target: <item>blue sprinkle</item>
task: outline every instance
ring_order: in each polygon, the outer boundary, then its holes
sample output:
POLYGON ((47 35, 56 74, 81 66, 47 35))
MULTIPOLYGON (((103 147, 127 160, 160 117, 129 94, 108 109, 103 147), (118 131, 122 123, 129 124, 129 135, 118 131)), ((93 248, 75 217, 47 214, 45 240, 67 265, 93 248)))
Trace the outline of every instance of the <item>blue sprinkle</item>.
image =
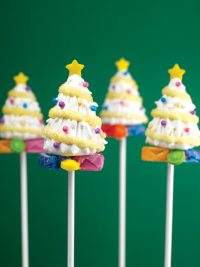
POLYGON ((58 100, 55 98, 52 99, 52 100, 55 105, 57 104, 58 100))
POLYGON ((102 109, 104 110, 108 110, 108 106, 103 106, 102 109))
POLYGON ((167 102, 167 99, 164 97, 162 97, 161 100, 164 104, 165 103, 167 102))
POLYGON ((122 74, 126 76, 127 74, 128 76, 128 71, 127 71, 122 74))
POLYGON ((92 106, 90 107, 91 111, 95 111, 94 112, 98 109, 97 108, 96 106, 92 106))
POLYGON ((26 104, 25 102, 23 105, 23 108, 27 108, 28 106, 27 102, 26 104))

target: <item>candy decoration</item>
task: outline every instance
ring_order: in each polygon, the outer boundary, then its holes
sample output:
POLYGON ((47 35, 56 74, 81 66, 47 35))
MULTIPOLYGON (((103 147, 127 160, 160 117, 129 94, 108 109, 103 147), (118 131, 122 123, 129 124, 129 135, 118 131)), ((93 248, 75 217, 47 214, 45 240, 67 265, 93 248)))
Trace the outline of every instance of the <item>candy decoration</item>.
POLYGON ((168 154, 167 159, 167 161, 171 164, 175 165, 179 165, 183 163, 185 160, 185 155, 184 151, 172 151, 168 154))
POLYGON ((69 127, 67 126, 63 126, 63 132, 68 133, 69 131, 69 127))
POLYGON ((89 88, 87 87, 89 87, 89 83, 85 81, 83 83, 83 87, 89 88))
POLYGON ((166 126, 167 125, 167 121, 166 120, 162 120, 161 123, 162 126, 166 126))
POLYGON ((161 97, 161 101, 164 103, 168 102, 166 101, 168 100, 164 97, 161 97))
POLYGON ((96 106, 92 106, 90 107, 91 111, 95 111, 94 112, 98 109, 97 108, 96 106))
POLYGON ((59 102, 59 107, 63 109, 65 107, 65 103, 62 101, 59 102))
POLYGON ((129 62, 122 57, 120 60, 116 62, 117 70, 118 68, 116 75, 112 79, 100 114, 103 123, 102 130, 106 133, 107 137, 112 137, 120 141, 120 147, 119 180, 119 267, 123 267, 126 266, 126 197, 126 136, 139 136, 144 134, 144 127, 141 126, 148 121, 145 112, 145 110, 142 106, 142 100, 139 94, 137 84, 130 74, 128 70, 129 62))
POLYGON ((57 98, 53 98, 52 100, 54 105, 55 104, 56 105, 58 101, 57 98))
POLYGON ((28 104, 26 103, 24 103, 23 106, 23 108, 26 108, 24 109, 28 108, 28 104))
MULTIPOLYGON (((67 65, 66 67, 69 71, 69 76, 66 82, 60 87, 59 92, 63 91, 63 93, 67 98, 67 104, 62 101, 59 100, 58 105, 53 107, 49 112, 50 119, 47 121, 47 125, 44 129, 45 142, 44 147, 45 151, 50 157, 43 156, 40 160, 41 165, 50 169, 55 169, 60 168, 68 172, 68 246, 67 244, 68 252, 68 267, 74 267, 74 229, 75 189, 75 171, 83 169, 88 170, 100 170, 103 166, 103 161, 99 154, 97 159, 91 159, 90 156, 94 156, 94 154, 104 150, 105 144, 105 134, 101 130, 101 119, 97 116, 95 112, 97 108, 89 88, 89 83, 83 80, 81 73, 85 65, 79 64, 77 60, 73 60, 72 63, 67 65), (76 110, 75 111, 73 106, 74 100, 80 108, 80 106, 87 107, 84 113, 81 108, 76 110), (67 110, 62 110, 66 104, 67 106, 67 110), (94 134, 99 132, 100 133, 97 138, 94 134), (85 128, 89 134, 84 134, 85 128), (59 158, 53 154, 59 155, 62 159, 59 158), (70 129, 70 134, 66 135, 69 131, 70 129), (78 159, 74 159, 77 155, 78 159), (67 124, 63 125, 62 122, 67 124), (92 110, 95 113, 91 113, 92 110)), ((60 94, 58 98, 60 99, 60 94)))
POLYGON ((14 152, 19 153, 24 151, 25 149, 25 143, 21 140, 12 140, 10 144, 11 150, 14 152))
POLYGON ((165 87, 162 92, 164 97, 165 95, 173 99, 172 104, 175 102, 174 106, 168 106, 163 110, 157 102, 157 108, 153 110, 151 114, 154 118, 150 123, 146 131, 146 143, 155 145, 156 143, 157 147, 144 147, 142 150, 142 159, 146 161, 155 161, 166 162, 168 163, 167 170, 167 187, 166 210, 166 219, 165 242, 165 256, 164 267, 170 267, 173 265, 171 261, 172 243, 173 201, 174 170, 174 166, 182 164, 184 162, 200 162, 200 153, 194 151, 193 149, 189 150, 184 150, 188 147, 192 148, 200 145, 200 139, 199 130, 197 124, 198 120, 198 116, 191 116, 192 112, 188 112, 184 109, 182 100, 191 105, 192 100, 186 90, 179 92, 174 89, 174 86, 180 87, 182 84, 182 78, 185 70, 181 69, 177 63, 173 68, 168 71, 171 79, 168 86, 165 87), (166 126, 167 130, 160 133, 160 127, 157 127, 158 120, 162 126, 166 126), (192 128, 193 133, 189 138, 185 138, 184 133, 189 133, 192 128), (169 122, 169 130, 167 127, 166 117, 169 122), (182 127, 182 125, 186 125, 190 123, 190 127, 182 127), (183 109, 180 111, 175 108, 183 109))
POLYGON ((58 149, 60 145, 60 144, 56 142, 53 144, 54 148, 58 149))
MULTIPOLYGON (((21 72, 13 78, 17 84, 8 92, 8 97, 3 108, 3 117, 0 124, 0 138, 4 139, 0 141, 0 153, 20 153, 20 174, 21 182, 20 180, 21 190, 21 222, 22 266, 27 267, 29 266, 29 253, 28 230, 28 212, 27 189, 27 159, 26 157, 27 153, 41 153, 43 150, 43 139, 41 139, 43 124, 41 122, 42 116, 35 97, 27 83, 28 77, 21 72), (28 108, 30 104, 31 109, 28 108)), ((11 166, 12 168, 12 161, 11 166)))
POLYGON ((101 133, 101 129, 100 128, 96 128, 95 131, 96 134, 100 134, 101 133))

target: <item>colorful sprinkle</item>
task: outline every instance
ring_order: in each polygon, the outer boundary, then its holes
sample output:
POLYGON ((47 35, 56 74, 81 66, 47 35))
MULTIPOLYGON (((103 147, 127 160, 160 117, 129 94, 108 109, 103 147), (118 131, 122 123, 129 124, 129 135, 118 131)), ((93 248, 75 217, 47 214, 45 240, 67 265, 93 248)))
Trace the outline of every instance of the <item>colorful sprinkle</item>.
POLYGON ((68 133, 69 131, 69 127, 67 126, 63 126, 63 132, 68 133))
POLYGON ((116 87, 113 83, 112 88, 113 89, 117 88, 116 87))
POLYGON ((104 110, 108 110, 108 105, 107 107, 106 105, 101 108, 104 110))
POLYGON ((4 118, 0 118, 0 124, 4 124, 5 121, 4 118))
POLYGON ((188 127, 183 130, 187 133, 191 132, 190 131, 190 129, 188 127))
POLYGON ((27 85, 25 88, 26 91, 30 91, 32 89, 27 85))
POLYGON ((28 104, 26 103, 24 103, 23 106, 23 108, 28 108, 28 104))
POLYGON ((94 112, 98 109, 97 108, 96 106, 92 106, 90 107, 91 111, 95 111, 94 112))
POLYGON ((38 121, 42 124, 44 123, 44 122, 42 118, 38 121))
POLYGON ((120 100, 119 102, 121 106, 122 104, 122 107, 125 103, 124 100, 120 100))
POLYGON ((89 87, 89 83, 85 81, 83 83, 83 87, 87 87, 85 88, 89 87))
POLYGON ((57 98, 53 98, 52 100, 55 105, 56 105, 58 101, 57 98))
POLYGON ((181 85, 181 82, 177 82, 174 84, 178 87, 182 86, 181 85))
POLYGON ((196 109, 192 111, 191 112, 192 115, 196 115, 196 109))
POLYGON ((65 107, 65 103, 62 101, 59 102, 59 107, 62 108, 64 108, 65 107))
POLYGON ((96 128, 95 131, 96 134, 100 134, 101 133, 101 129, 100 128, 96 128))
POLYGON ((58 149, 60 145, 60 144, 56 142, 53 144, 54 148, 58 149))
POLYGON ((9 100, 12 105, 14 105, 15 102, 14 99, 10 98, 12 99, 9 100))
POLYGON ((167 125, 167 121, 166 120, 162 120, 161 123, 162 126, 166 126, 167 125))
POLYGON ((131 89, 127 89, 126 92, 129 94, 131 94, 131 89))
POLYGON ((161 102, 166 103, 167 101, 167 100, 165 97, 161 97, 161 102))
POLYGON ((122 74, 125 76, 128 75, 128 71, 126 71, 122 74))

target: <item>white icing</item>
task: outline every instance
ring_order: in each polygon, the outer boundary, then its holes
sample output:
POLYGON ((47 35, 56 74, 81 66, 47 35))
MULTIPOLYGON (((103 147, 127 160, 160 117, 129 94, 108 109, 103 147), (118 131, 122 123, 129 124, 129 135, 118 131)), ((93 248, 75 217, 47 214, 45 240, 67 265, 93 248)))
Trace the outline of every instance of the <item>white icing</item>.
MULTIPOLYGON (((106 139, 101 138, 100 134, 95 133, 95 131, 96 127, 92 127, 86 122, 78 122, 74 120, 57 118, 55 119, 49 118, 47 121, 49 127, 59 134, 62 135, 79 138, 87 143, 88 140, 92 140, 97 142, 101 144, 105 144, 108 143, 104 140, 106 139), (63 132, 63 126, 67 126, 69 130, 67 133, 63 132)), ((45 142, 44 148, 46 152, 50 154, 67 155, 81 155, 92 154, 100 151, 98 151, 93 149, 93 150, 87 148, 81 149, 74 145, 69 145, 62 143, 59 145, 59 149, 54 147, 55 140, 47 138, 45 142)))
MULTIPOLYGON (((114 98, 116 99, 105 99, 103 106, 103 110, 105 110, 109 112, 111 112, 117 115, 126 116, 128 114, 131 116, 144 116, 145 114, 145 110, 141 104, 136 101, 131 101, 127 99, 120 99, 114 98)), ((125 71, 118 71, 116 75, 118 77, 122 78, 124 79, 120 80, 117 82, 111 82, 108 89, 109 92, 114 92, 122 94, 124 93, 128 93, 128 94, 140 97, 139 93, 137 89, 137 86, 132 77, 130 73, 125 71), (131 81, 135 83, 135 85, 130 83, 128 83, 128 81, 130 82, 131 81), (124 80, 125 79, 127 79, 127 82, 125 81, 124 80)), ((146 119, 132 119, 124 117, 120 118, 115 117, 109 118, 104 117, 101 121, 105 124, 109 124, 113 125, 115 124, 132 125, 136 125, 141 124, 146 122, 146 119)))
POLYGON ((66 111, 74 111, 79 112, 83 114, 91 115, 96 116, 96 112, 91 110, 91 106, 99 107, 98 106, 98 104, 94 102, 88 102, 87 100, 83 99, 82 98, 82 103, 80 106, 78 103, 78 99, 75 97, 73 97, 67 96, 61 93, 60 92, 57 98, 57 106, 59 106, 59 102, 62 101, 66 104, 65 105, 63 109, 61 110, 66 111))
POLYGON ((168 85, 169 88, 176 91, 182 92, 186 90, 186 88, 182 83, 182 81, 178 78, 174 78, 172 79, 171 79, 168 85), (177 86, 176 83, 180 83, 180 86, 177 86))
POLYGON ((155 102, 157 106, 157 108, 164 110, 174 109, 172 110, 176 111, 187 112, 191 112, 195 110, 196 108, 196 106, 191 102, 186 101, 181 99, 177 97, 172 97, 164 95, 163 95, 159 100, 155 102), (166 102, 163 102, 161 101, 162 97, 164 97, 166 100, 166 102), (179 105, 179 107, 175 106, 178 105, 179 105))
POLYGON ((181 144, 171 143, 167 143, 162 141, 156 140, 154 138, 154 140, 148 137, 146 139, 146 143, 151 144, 155 146, 162 147, 170 149, 175 149, 186 150, 191 148, 193 147, 187 144, 181 144))
POLYGON ((24 108, 25 110, 27 109, 31 111, 33 111, 40 112, 40 108, 38 104, 39 103, 34 100, 30 98, 20 98, 18 97, 14 98, 10 97, 6 100, 5 107, 13 108, 15 107, 24 108), (25 103, 27 106, 25 109, 23 106, 25 103), (14 101, 13 103, 11 102, 14 101))
POLYGON ((69 76, 67 80, 62 86, 66 87, 67 88, 68 86, 75 87, 84 91, 90 94, 92 94, 87 87, 83 86, 84 82, 85 82, 83 78, 76 74, 69 76))

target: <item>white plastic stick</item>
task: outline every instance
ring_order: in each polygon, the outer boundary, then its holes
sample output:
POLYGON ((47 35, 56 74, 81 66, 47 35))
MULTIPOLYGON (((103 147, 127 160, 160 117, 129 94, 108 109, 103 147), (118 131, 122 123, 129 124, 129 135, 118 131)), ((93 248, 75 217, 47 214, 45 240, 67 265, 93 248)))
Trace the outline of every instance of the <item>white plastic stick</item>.
POLYGON ((29 253, 28 234, 28 207, 27 180, 27 163, 26 152, 22 152, 20 155, 21 176, 21 222, 22 242, 22 267, 28 267, 29 265, 29 253))
POLYGON ((119 267, 125 267, 126 265, 126 138, 124 138, 120 140, 120 168, 119 187, 119 267))
POLYGON ((73 171, 69 172, 68 173, 68 267, 74 267, 74 235, 75 211, 75 172, 73 171))
POLYGON ((165 242, 165 267, 171 267, 171 263, 172 245, 172 233, 173 215, 173 196, 174 178, 174 165, 168 164, 167 181, 167 189, 166 208, 166 223, 165 242))

